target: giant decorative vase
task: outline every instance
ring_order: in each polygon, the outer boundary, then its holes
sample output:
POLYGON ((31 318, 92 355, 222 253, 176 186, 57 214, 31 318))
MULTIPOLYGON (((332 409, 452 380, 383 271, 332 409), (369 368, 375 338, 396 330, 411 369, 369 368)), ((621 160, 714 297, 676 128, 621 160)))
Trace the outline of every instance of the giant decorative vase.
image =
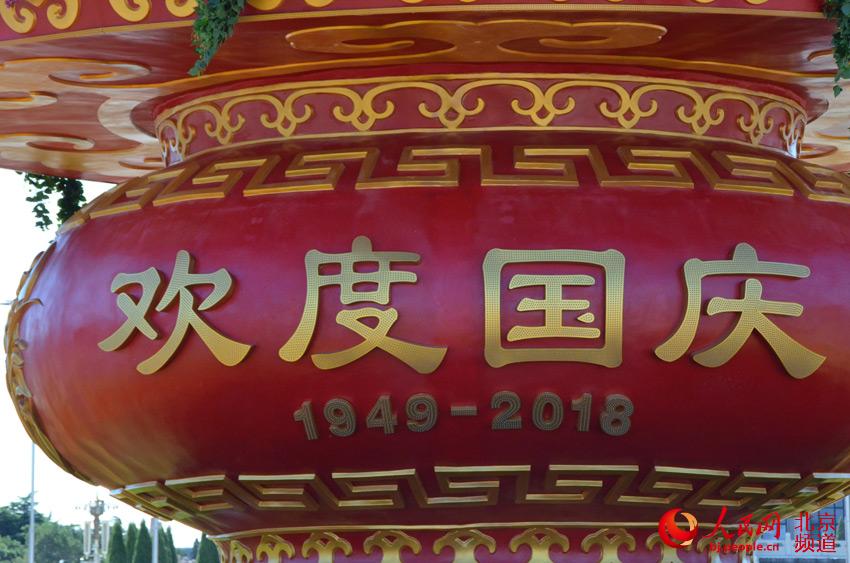
POLYGON ((509 2, 505 0, 253 0, 206 74, 190 78, 192 2, 175 0, 20 0, 0 5, 0 166, 118 183, 70 219, 25 276, 6 329, 8 389, 30 436, 58 465, 155 517, 187 523, 212 535, 225 562, 334 561, 733 561, 745 555, 713 548, 746 544, 784 517, 830 504, 850 491, 850 188, 845 101, 832 99, 831 27, 811 0, 658 0, 509 2))

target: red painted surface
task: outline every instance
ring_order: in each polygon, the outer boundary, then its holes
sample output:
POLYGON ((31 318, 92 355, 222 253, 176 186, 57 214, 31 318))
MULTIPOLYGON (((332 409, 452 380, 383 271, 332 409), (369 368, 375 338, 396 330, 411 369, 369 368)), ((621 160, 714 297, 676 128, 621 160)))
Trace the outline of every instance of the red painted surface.
MULTIPOLYGON (((638 464, 641 480, 652 465, 747 471, 808 473, 850 471, 848 454, 850 336, 844 328, 850 316, 847 208, 841 205, 774 196, 717 192, 706 189, 606 188, 480 187, 477 161, 463 162, 460 188, 425 188, 354 191, 354 168, 348 169, 335 191, 243 198, 240 184, 222 201, 181 203, 93 220, 61 236, 32 294, 43 303, 26 312, 20 335, 28 343, 25 374, 46 432, 62 455, 84 474, 107 487, 212 474, 273 474, 418 468, 431 488, 434 465, 533 465, 532 491, 541 488, 542 468, 550 464, 638 464), (493 368, 485 364, 482 260, 491 248, 619 250, 626 259, 622 366, 614 369, 579 363, 532 363, 493 368), (305 298, 304 254, 312 249, 332 253, 348 252, 357 235, 369 236, 376 250, 420 253, 420 264, 396 267, 417 273, 418 283, 393 285, 391 304, 400 314, 390 334, 402 340, 449 347, 444 361, 435 373, 423 376, 378 349, 343 369, 318 371, 307 356, 293 364, 277 356, 299 321, 305 298), (677 328, 683 312, 682 266, 687 259, 726 260, 738 242, 750 242, 761 259, 805 265, 813 271, 807 280, 762 279, 765 298, 801 303, 806 309, 799 319, 771 317, 781 329, 828 359, 816 373, 800 381, 787 375, 768 346, 755 334, 725 367, 703 368, 686 357, 667 364, 651 352, 677 328), (195 272, 208 273, 225 267, 235 279, 232 296, 202 317, 226 336, 255 346, 243 364, 223 367, 191 330, 172 362, 154 376, 142 376, 134 367, 161 347, 138 334, 120 351, 104 353, 96 345, 125 321, 109 288, 115 274, 139 272, 153 266, 169 278, 178 249, 196 257, 195 272), (636 404, 630 432, 621 438, 604 435, 597 424, 603 396, 614 393, 626 394, 636 404), (438 400, 440 418, 434 430, 416 435, 405 428, 404 403, 413 393, 430 393, 438 400), (521 431, 492 431, 490 397, 501 389, 517 392, 523 401, 521 431), (566 405, 563 427, 543 433, 531 425, 531 402, 543 390, 559 394, 566 405), (350 438, 331 437, 320 408, 333 397, 345 398, 356 406, 358 429, 350 438), (365 427, 365 416, 381 394, 389 394, 400 423, 393 435, 365 427), (569 401, 588 391, 595 399, 590 433, 577 433, 569 401), (306 400, 313 400, 320 438, 309 443, 292 413, 306 400), (478 404, 477 418, 452 418, 447 410, 452 403, 478 404)), ((663 510, 602 505, 549 506, 515 505, 505 484, 498 510, 483 508, 333 512, 218 512, 213 528, 224 531, 287 525, 359 522, 398 524, 544 520, 653 521, 663 510)), ((663 146, 658 140, 578 135, 544 137, 502 133, 496 136, 465 135, 462 142, 494 144, 498 170, 508 170, 512 146, 544 143, 597 144, 608 158, 621 144, 663 146)), ((341 307, 336 288, 321 290, 320 318, 309 353, 337 351, 360 341, 333 319, 341 307)), ((720 339, 737 316, 702 317, 692 352, 720 339)), ((726 276, 704 281, 704 297, 738 297, 744 277, 726 276)), ((387 142, 377 173, 392 174, 400 147, 424 141, 406 137, 387 142)), ((176 308, 148 316, 165 338, 175 324, 176 308)), ((329 142, 323 145, 273 145, 259 150, 294 151, 352 147, 329 142)), ((512 310, 519 297, 541 295, 508 289, 502 277, 503 310, 512 310)), ((694 509, 699 519, 715 521, 718 512, 694 509)), ((597 314, 601 293, 588 293, 597 314)), ((526 313, 527 325, 543 319, 526 313)))

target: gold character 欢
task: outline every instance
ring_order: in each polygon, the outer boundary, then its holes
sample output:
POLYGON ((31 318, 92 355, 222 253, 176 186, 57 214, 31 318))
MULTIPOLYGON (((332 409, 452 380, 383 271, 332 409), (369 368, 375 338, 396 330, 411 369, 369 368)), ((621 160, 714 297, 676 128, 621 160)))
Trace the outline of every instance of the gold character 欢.
MULTIPOLYGON (((233 282, 231 275, 223 268, 210 274, 192 273, 192 256, 183 249, 178 252, 170 281, 156 307, 156 311, 165 311, 176 299, 178 303, 177 318, 174 328, 165 343, 154 355, 138 364, 137 371, 147 375, 157 372, 172 358, 188 333, 189 328, 193 329, 220 363, 231 367, 241 362, 252 347, 227 338, 208 325, 199 314, 216 306, 230 294, 233 282), (190 288, 198 285, 212 285, 212 292, 195 308, 195 297, 190 288)), ((134 274, 119 273, 113 280, 111 291, 118 294, 116 301, 118 306, 126 316, 125 322, 111 335, 97 345, 103 350, 110 352, 121 348, 137 330, 152 341, 160 336, 147 318, 162 280, 161 274, 153 267, 142 272, 134 274), (125 293, 118 292, 133 284, 141 286, 142 294, 137 302, 125 293)))

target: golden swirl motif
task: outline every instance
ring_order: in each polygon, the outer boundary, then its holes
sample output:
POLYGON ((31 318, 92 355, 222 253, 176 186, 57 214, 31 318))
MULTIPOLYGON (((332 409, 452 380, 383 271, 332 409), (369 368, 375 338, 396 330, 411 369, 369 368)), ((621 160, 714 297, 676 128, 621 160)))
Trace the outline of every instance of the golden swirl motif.
POLYGON ((56 247, 52 244, 47 250, 37 255, 28 271, 24 272, 17 291, 17 298, 12 302, 4 337, 4 346, 6 353, 6 376, 7 388, 13 400, 19 417, 27 433, 34 443, 38 445, 49 459, 68 472, 88 482, 88 479, 77 472, 59 453, 42 430, 32 394, 27 385, 24 375, 24 361, 23 354, 28 345, 20 336, 20 324, 26 311, 33 305, 41 305, 41 301, 31 297, 33 289, 46 262, 56 247))
MULTIPOLYGON (((684 103, 672 106, 673 116, 697 137, 705 137, 712 128, 723 124, 733 108, 741 106, 733 121, 751 145, 758 146, 779 121, 779 136, 786 151, 796 154, 806 121, 805 110, 793 100, 740 89, 706 84, 690 84, 670 79, 641 84, 642 80, 627 78, 581 77, 570 75, 549 76, 548 85, 532 78, 488 75, 484 78, 466 77, 462 84, 452 87, 429 77, 410 78, 367 84, 362 88, 335 82, 263 87, 230 94, 215 95, 174 108, 159 118, 157 125, 158 135, 166 150, 185 156, 198 131, 188 118, 202 115, 204 132, 221 145, 229 145, 248 120, 238 109, 245 104, 260 103, 270 105, 270 110, 261 115, 259 121, 264 128, 274 130, 284 139, 296 136, 299 127, 317 116, 311 100, 324 95, 339 98, 331 107, 330 114, 335 121, 362 133, 373 131, 376 124, 393 116, 400 99, 416 104, 420 116, 438 122, 443 129, 454 130, 462 128, 469 118, 481 115, 497 101, 472 94, 477 90, 514 88, 519 94, 508 101, 511 113, 528 119, 531 127, 549 127, 556 118, 573 113, 580 95, 587 99, 589 90, 601 91, 603 97, 593 94, 598 115, 613 122, 608 128, 635 129, 643 120, 655 116, 660 110, 657 94, 675 94, 685 99, 684 103), (391 92, 419 90, 429 94, 427 98, 397 97, 394 101, 386 96, 391 92), (630 90, 625 86, 631 82, 639 84, 630 90)), ((567 124, 579 129, 586 124, 576 122, 567 124)), ((499 106, 492 114, 497 115, 503 110, 499 106)), ((578 119, 588 118, 585 111, 578 119)))
POLYGON ((143 20, 149 15, 151 7, 150 0, 108 0, 112 8, 123 20, 134 22, 139 22, 143 20))
MULTIPOLYGON (((16 33, 23 34, 30 33, 37 21, 37 15, 33 8, 40 8, 46 0, 21 0, 11 4, 6 2, 0 3, 0 16, 9 28, 16 33)), ((65 30, 73 25, 79 15, 79 0, 49 0, 46 10, 46 17, 51 26, 59 30, 65 30)))
POLYGON ((177 17, 187 17, 193 14, 197 6, 197 0, 166 0, 166 7, 171 14, 177 17))
POLYGON ((642 22, 607 21, 574 23, 548 20, 501 19, 478 22, 461 20, 416 20, 396 22, 382 25, 330 26, 311 28, 291 32, 286 35, 287 42, 292 48, 302 52, 359 56, 372 53, 392 53, 409 50, 424 40, 437 46, 425 46, 434 54, 439 53, 480 51, 518 55, 535 55, 553 53, 598 50, 629 49, 655 44, 663 38, 667 31, 664 26, 642 22))
MULTIPOLYGON (((36 15, 30 6, 39 8, 46 0, 20 0, 14 5, 0 4, 0 15, 8 27, 17 33, 26 34, 32 30, 37 20, 36 15), (29 6, 19 6, 25 1, 29 6)), ((150 0, 108 0, 115 13, 126 21, 134 23, 142 22, 149 16, 151 9, 150 0)), ((47 17, 53 27, 62 30, 69 28, 76 20, 79 9, 79 0, 64 0, 65 6, 51 4, 47 11, 47 17)), ((182 18, 191 16, 196 6, 196 0, 166 0, 166 7, 172 15, 182 18)), ((285 0, 248 0, 248 4, 254 9, 265 12, 277 10, 283 5, 285 0)), ((540 44, 554 49, 567 47, 583 49, 572 41, 544 40, 540 44)), ((304 4, 311 8, 324 8, 333 5, 336 0, 303 0, 304 4)), ((768 0, 744 0, 748 5, 764 5, 768 0)), ((399 0, 403 4, 419 4, 424 0, 399 0)), ((691 0, 698 4, 712 4, 717 0, 691 0)), ((477 2, 477 0, 455 0, 460 4, 469 4, 477 2)), ((552 3, 560 4, 565 0, 548 0, 552 3)), ((606 0, 611 3, 619 3, 623 0, 606 0)), ((643 40, 637 36, 633 36, 635 40, 643 40)), ((592 46, 593 41, 584 41, 592 46)), ((609 45, 604 48, 616 48, 609 45)))

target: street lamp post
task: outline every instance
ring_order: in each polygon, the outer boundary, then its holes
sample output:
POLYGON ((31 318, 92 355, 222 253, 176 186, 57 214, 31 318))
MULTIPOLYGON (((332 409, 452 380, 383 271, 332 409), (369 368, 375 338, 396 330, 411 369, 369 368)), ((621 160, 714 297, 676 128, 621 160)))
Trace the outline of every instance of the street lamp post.
POLYGON ((152 557, 151 559, 152 563, 159 563, 159 557, 158 559, 159 550, 159 532, 160 522, 157 518, 152 518, 151 521, 152 549, 152 557))
POLYGON ((28 546, 28 563, 35 563, 35 444, 31 443, 31 488, 29 512, 28 546))

